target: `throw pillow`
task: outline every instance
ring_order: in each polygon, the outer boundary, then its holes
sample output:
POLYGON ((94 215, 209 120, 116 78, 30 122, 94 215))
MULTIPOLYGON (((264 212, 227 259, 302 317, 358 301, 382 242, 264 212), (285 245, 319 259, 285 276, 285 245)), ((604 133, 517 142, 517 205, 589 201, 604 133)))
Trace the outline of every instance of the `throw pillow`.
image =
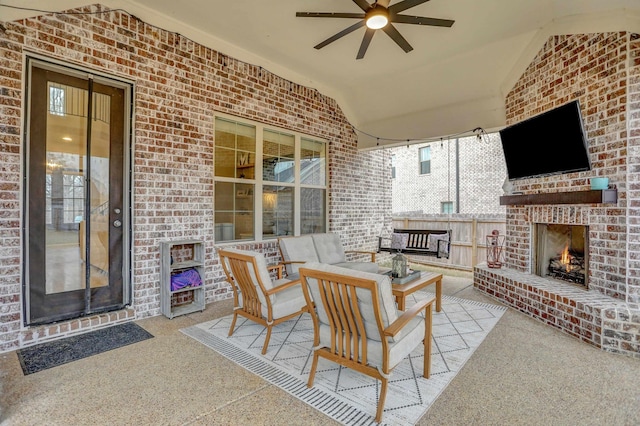
POLYGON ((391 238, 391 243, 390 248, 394 250, 403 250, 407 247, 409 234, 405 233, 392 233, 391 238))
POLYGON ((449 234, 429 234, 427 242, 428 250, 436 252, 440 246, 440 253, 444 254, 448 254, 448 244, 445 243, 449 241, 449 234), (438 241, 445 241, 439 244, 438 241))

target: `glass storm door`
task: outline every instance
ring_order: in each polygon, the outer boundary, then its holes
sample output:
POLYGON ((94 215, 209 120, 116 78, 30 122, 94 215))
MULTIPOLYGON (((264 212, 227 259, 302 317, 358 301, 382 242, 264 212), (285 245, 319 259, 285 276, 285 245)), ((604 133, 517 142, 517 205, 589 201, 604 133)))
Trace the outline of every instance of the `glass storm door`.
POLYGON ((27 324, 41 324, 121 308, 127 302, 125 290, 123 252, 127 240, 127 204, 125 199, 125 130, 128 126, 126 106, 129 90, 125 85, 47 64, 33 61, 30 65, 28 128, 26 214, 25 220, 26 252, 25 280, 26 284, 25 311, 27 324))

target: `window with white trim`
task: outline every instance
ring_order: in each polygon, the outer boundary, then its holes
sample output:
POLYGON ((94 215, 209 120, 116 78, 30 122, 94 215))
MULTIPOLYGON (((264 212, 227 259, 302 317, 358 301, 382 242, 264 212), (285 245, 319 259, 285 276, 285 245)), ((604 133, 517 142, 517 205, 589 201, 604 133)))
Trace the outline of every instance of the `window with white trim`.
POLYGON ((298 235, 317 232, 325 232, 327 228, 327 150, 325 142, 308 136, 262 124, 230 117, 215 116, 214 201, 215 242, 250 240, 263 240, 285 235, 298 235))
POLYGON ((430 163, 431 157, 430 150, 430 146, 426 146, 428 147, 423 147, 419 149, 419 160, 420 174, 430 174, 430 163))
POLYGON ((395 178, 396 176, 396 167, 395 165, 396 161, 396 157, 394 153, 391 158, 391 178, 395 178))

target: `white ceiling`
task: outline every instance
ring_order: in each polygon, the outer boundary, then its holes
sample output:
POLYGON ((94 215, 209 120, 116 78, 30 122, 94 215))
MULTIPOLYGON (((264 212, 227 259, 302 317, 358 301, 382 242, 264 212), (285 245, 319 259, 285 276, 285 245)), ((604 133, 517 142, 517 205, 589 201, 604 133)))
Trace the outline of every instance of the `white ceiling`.
MULTIPOLYGON (((613 31, 630 31, 640 33, 640 0, 432 0, 403 12, 404 14, 456 20, 452 28, 394 24, 415 50, 406 54, 382 31, 376 33, 363 59, 355 60, 365 29, 361 28, 317 51, 313 46, 355 23, 356 19, 296 18, 294 12, 362 12, 351 0, 135 0, 102 0, 102 4, 112 8, 122 8, 146 22, 183 35, 230 56, 262 67, 294 82, 315 88, 336 100, 350 121, 359 131, 359 148, 368 149, 380 146, 403 145, 410 141, 458 135, 479 127, 491 132, 505 125, 504 98, 523 71, 551 35, 613 31)), ((87 4, 87 0, 0 0, 0 4, 47 10, 62 10, 87 4)), ((0 21, 9 21, 39 14, 35 12, 0 7, 0 21)), ((391 0, 391 6, 402 0, 391 0)))

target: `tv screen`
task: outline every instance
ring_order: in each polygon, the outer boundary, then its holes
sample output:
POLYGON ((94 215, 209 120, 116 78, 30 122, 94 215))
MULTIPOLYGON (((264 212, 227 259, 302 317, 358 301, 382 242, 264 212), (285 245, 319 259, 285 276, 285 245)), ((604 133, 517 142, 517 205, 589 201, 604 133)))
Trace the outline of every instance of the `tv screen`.
POLYGON ((590 170, 590 162, 579 102, 577 100, 505 128, 499 132, 501 138, 509 180, 515 179, 581 171, 590 170))

